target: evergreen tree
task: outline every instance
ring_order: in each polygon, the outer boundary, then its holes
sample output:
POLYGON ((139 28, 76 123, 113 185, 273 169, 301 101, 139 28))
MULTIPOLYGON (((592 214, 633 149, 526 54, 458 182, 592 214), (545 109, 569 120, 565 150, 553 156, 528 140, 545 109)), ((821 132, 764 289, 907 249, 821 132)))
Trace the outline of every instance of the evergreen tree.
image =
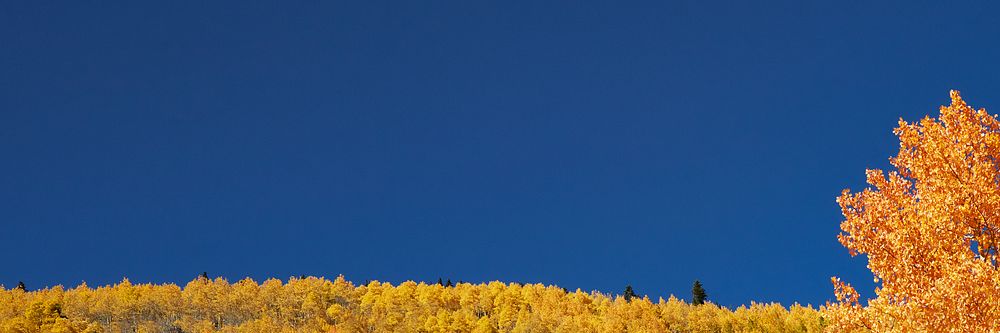
POLYGON ((695 280, 692 288, 692 303, 690 304, 697 305, 702 305, 707 299, 707 295, 700 281, 695 280))
POLYGON ((200 276, 199 274, 199 278, 204 279, 206 279, 207 281, 208 277, 207 272, 203 272, 203 274, 202 272, 200 276))
POLYGON ((437 284, 443 286, 444 284, 442 278, 439 277, 438 282, 437 280, 437 284))
POLYGON ((21 281, 19 281, 15 289, 20 289, 18 290, 26 291, 26 287, 24 283, 21 281))
POLYGON ((631 285, 630 284, 626 286, 623 296, 624 297, 626 301, 630 301, 634 298, 639 297, 635 293, 631 285))
POLYGON ((445 285, 445 287, 452 287, 454 286, 451 280, 449 279, 448 279, 445 285))

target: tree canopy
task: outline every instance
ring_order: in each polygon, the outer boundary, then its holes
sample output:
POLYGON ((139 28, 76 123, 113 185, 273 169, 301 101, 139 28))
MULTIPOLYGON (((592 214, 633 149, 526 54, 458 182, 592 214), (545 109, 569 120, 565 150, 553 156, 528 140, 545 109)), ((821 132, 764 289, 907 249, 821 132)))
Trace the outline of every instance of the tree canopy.
POLYGON ((832 329, 844 331, 859 328, 880 332, 950 331, 981 332, 1000 330, 1000 277, 997 258, 1000 224, 1000 122, 984 109, 973 109, 961 98, 958 91, 951 91, 951 105, 941 107, 937 118, 928 116, 912 124, 901 119, 893 133, 899 138, 899 153, 889 159, 893 170, 866 170, 869 187, 857 193, 846 189, 837 200, 844 217, 838 239, 853 255, 865 255, 878 287, 874 290, 877 297, 863 305, 857 292, 851 285, 833 278, 838 303, 831 306, 832 329))
POLYGON ((824 323, 818 310, 804 306, 754 303, 733 309, 710 304, 692 306, 677 298, 651 300, 646 297, 635 297, 631 300, 598 292, 568 291, 556 286, 495 282, 475 284, 460 282, 448 288, 439 284, 408 281, 396 285, 377 281, 356 285, 341 277, 331 280, 313 277, 292 277, 285 282, 273 278, 262 282, 246 279, 231 283, 222 278, 197 278, 183 286, 171 284, 134 284, 126 279, 115 285, 92 288, 84 284, 68 290, 60 286, 29 291, 0 288, 0 332, 40 333, 45 332, 217 332, 221 333, 258 332, 339 332, 505 333, 523 332, 541 333, 700 332, 821 332, 824 323))

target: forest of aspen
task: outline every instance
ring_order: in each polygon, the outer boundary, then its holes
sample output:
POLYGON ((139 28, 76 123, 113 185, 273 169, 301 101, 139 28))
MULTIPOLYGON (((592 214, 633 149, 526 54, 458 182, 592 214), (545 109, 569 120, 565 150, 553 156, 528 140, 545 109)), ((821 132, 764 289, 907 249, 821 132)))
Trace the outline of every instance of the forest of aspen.
POLYGON ((653 299, 632 293, 613 294, 526 283, 430 283, 409 281, 397 284, 375 281, 357 285, 343 278, 297 277, 256 281, 249 278, 237 281, 200 276, 184 285, 133 283, 126 279, 109 286, 0 287, 0 331, 15 333, 54 332, 520 332, 1000 332, 1000 181, 1000 122, 994 114, 968 106, 956 90, 951 92, 951 104, 940 108, 938 113, 911 123, 901 119, 894 131, 899 141, 899 153, 889 159, 891 170, 866 170, 868 187, 857 192, 846 188, 836 200, 843 216, 837 238, 846 249, 845 255, 865 257, 877 286, 872 299, 864 300, 848 282, 831 276, 831 303, 815 306, 794 304, 786 305, 757 303, 731 308, 692 298, 653 299))

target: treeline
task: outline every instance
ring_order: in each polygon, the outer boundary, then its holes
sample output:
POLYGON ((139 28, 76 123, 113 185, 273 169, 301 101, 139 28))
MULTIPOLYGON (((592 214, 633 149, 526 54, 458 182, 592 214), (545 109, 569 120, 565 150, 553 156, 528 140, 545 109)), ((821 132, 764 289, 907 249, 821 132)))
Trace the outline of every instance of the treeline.
POLYGON ((375 281, 357 286, 341 277, 334 280, 313 277, 290 278, 286 283, 273 278, 257 284, 252 278, 230 283, 222 278, 199 277, 182 287, 174 284, 132 284, 127 279, 115 285, 92 288, 84 284, 68 290, 60 286, 33 291, 0 288, 0 328, 5 332, 299 332, 533 332, 821 332, 824 327, 823 313, 811 307, 796 305, 786 308, 778 304, 753 304, 733 310, 707 302, 700 305, 689 304, 674 297, 654 301, 631 293, 628 297, 595 292, 569 291, 555 286, 493 282, 486 284, 457 283, 452 286, 407 282, 397 285, 375 281))

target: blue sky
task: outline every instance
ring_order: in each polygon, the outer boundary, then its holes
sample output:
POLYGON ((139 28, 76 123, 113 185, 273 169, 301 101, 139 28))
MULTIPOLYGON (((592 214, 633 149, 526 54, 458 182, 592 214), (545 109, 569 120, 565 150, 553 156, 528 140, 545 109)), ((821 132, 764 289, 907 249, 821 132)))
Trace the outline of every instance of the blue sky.
POLYGON ((537 282, 618 293, 630 282, 640 294, 688 296, 693 279, 702 280, 712 300, 728 306, 759 301, 822 303, 833 297, 829 277, 839 275, 871 295, 872 276, 835 241, 840 217, 834 199, 844 187, 862 189, 864 168, 884 167, 898 145, 891 133, 899 116, 913 121, 948 103, 948 89, 958 89, 977 108, 999 106, 997 8, 983 3, 931 5, 908 2, 631 2, 477 1, 272 3, 257 2, 63 3, 29 1, 0 4, 0 253, 0 285, 110 284, 126 276, 140 282, 186 282, 203 271, 233 279, 343 274, 351 280, 438 280, 537 282))

